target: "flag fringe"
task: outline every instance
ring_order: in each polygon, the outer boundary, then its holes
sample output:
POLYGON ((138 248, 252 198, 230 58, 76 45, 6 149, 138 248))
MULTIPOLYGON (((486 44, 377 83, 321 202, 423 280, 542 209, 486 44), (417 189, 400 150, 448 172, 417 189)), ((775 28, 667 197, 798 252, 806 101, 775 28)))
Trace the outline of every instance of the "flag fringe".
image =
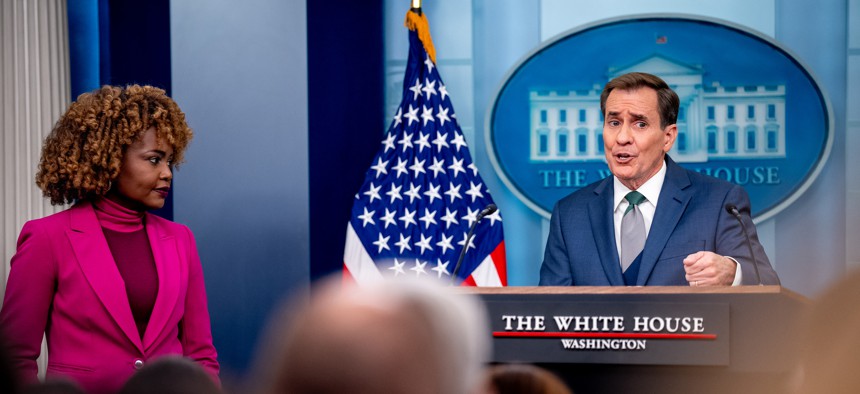
POLYGON ((436 64, 436 53, 432 41, 429 28, 429 24, 425 13, 418 14, 410 10, 411 11, 407 11, 406 18, 404 24, 409 30, 416 32, 423 45, 425 50, 433 63, 436 64))

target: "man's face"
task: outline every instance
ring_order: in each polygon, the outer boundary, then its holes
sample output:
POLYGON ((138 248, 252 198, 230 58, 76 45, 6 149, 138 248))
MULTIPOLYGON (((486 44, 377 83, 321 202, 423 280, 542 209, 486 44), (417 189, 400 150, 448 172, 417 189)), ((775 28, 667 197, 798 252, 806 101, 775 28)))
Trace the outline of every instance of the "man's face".
POLYGON ((677 126, 673 124, 664 128, 660 127, 660 118, 656 91, 650 88, 641 88, 629 91, 615 89, 610 92, 605 105, 606 109, 603 132, 606 159, 612 173, 629 189, 636 190, 660 170, 665 153, 671 149, 677 134, 677 126))

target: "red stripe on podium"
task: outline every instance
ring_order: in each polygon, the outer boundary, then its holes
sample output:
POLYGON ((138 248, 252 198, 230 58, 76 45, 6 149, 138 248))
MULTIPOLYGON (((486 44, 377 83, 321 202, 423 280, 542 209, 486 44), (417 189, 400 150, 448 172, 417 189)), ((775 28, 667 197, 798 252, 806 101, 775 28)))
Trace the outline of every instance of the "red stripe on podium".
POLYGON ((717 338, 717 334, 685 334, 663 333, 602 333, 580 332, 497 332, 493 332, 493 337, 532 337, 536 338, 541 337, 574 338, 607 338, 640 339, 688 339, 703 340, 701 339, 713 340, 717 338))

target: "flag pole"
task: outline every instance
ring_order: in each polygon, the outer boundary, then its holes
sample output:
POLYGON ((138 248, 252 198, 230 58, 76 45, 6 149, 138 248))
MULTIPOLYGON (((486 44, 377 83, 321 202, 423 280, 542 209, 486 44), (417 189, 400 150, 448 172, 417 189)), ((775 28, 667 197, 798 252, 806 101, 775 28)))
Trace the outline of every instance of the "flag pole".
POLYGON ((422 12, 421 6, 422 0, 411 0, 411 10, 420 16, 422 12))

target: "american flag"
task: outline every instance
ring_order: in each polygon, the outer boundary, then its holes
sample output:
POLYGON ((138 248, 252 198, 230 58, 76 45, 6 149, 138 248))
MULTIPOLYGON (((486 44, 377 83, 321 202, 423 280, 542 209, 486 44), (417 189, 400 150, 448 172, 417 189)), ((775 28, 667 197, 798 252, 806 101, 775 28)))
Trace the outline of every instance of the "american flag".
POLYGON ((344 256, 344 277, 361 284, 389 277, 432 277, 449 282, 462 248, 468 247, 454 282, 473 286, 505 286, 507 282, 502 220, 499 210, 479 221, 469 245, 464 245, 467 234, 477 215, 493 201, 473 161, 453 109, 450 97, 432 57, 428 55, 422 40, 429 41, 429 31, 421 39, 415 30, 409 30, 410 51, 405 72, 402 101, 355 198, 348 226, 344 256))

